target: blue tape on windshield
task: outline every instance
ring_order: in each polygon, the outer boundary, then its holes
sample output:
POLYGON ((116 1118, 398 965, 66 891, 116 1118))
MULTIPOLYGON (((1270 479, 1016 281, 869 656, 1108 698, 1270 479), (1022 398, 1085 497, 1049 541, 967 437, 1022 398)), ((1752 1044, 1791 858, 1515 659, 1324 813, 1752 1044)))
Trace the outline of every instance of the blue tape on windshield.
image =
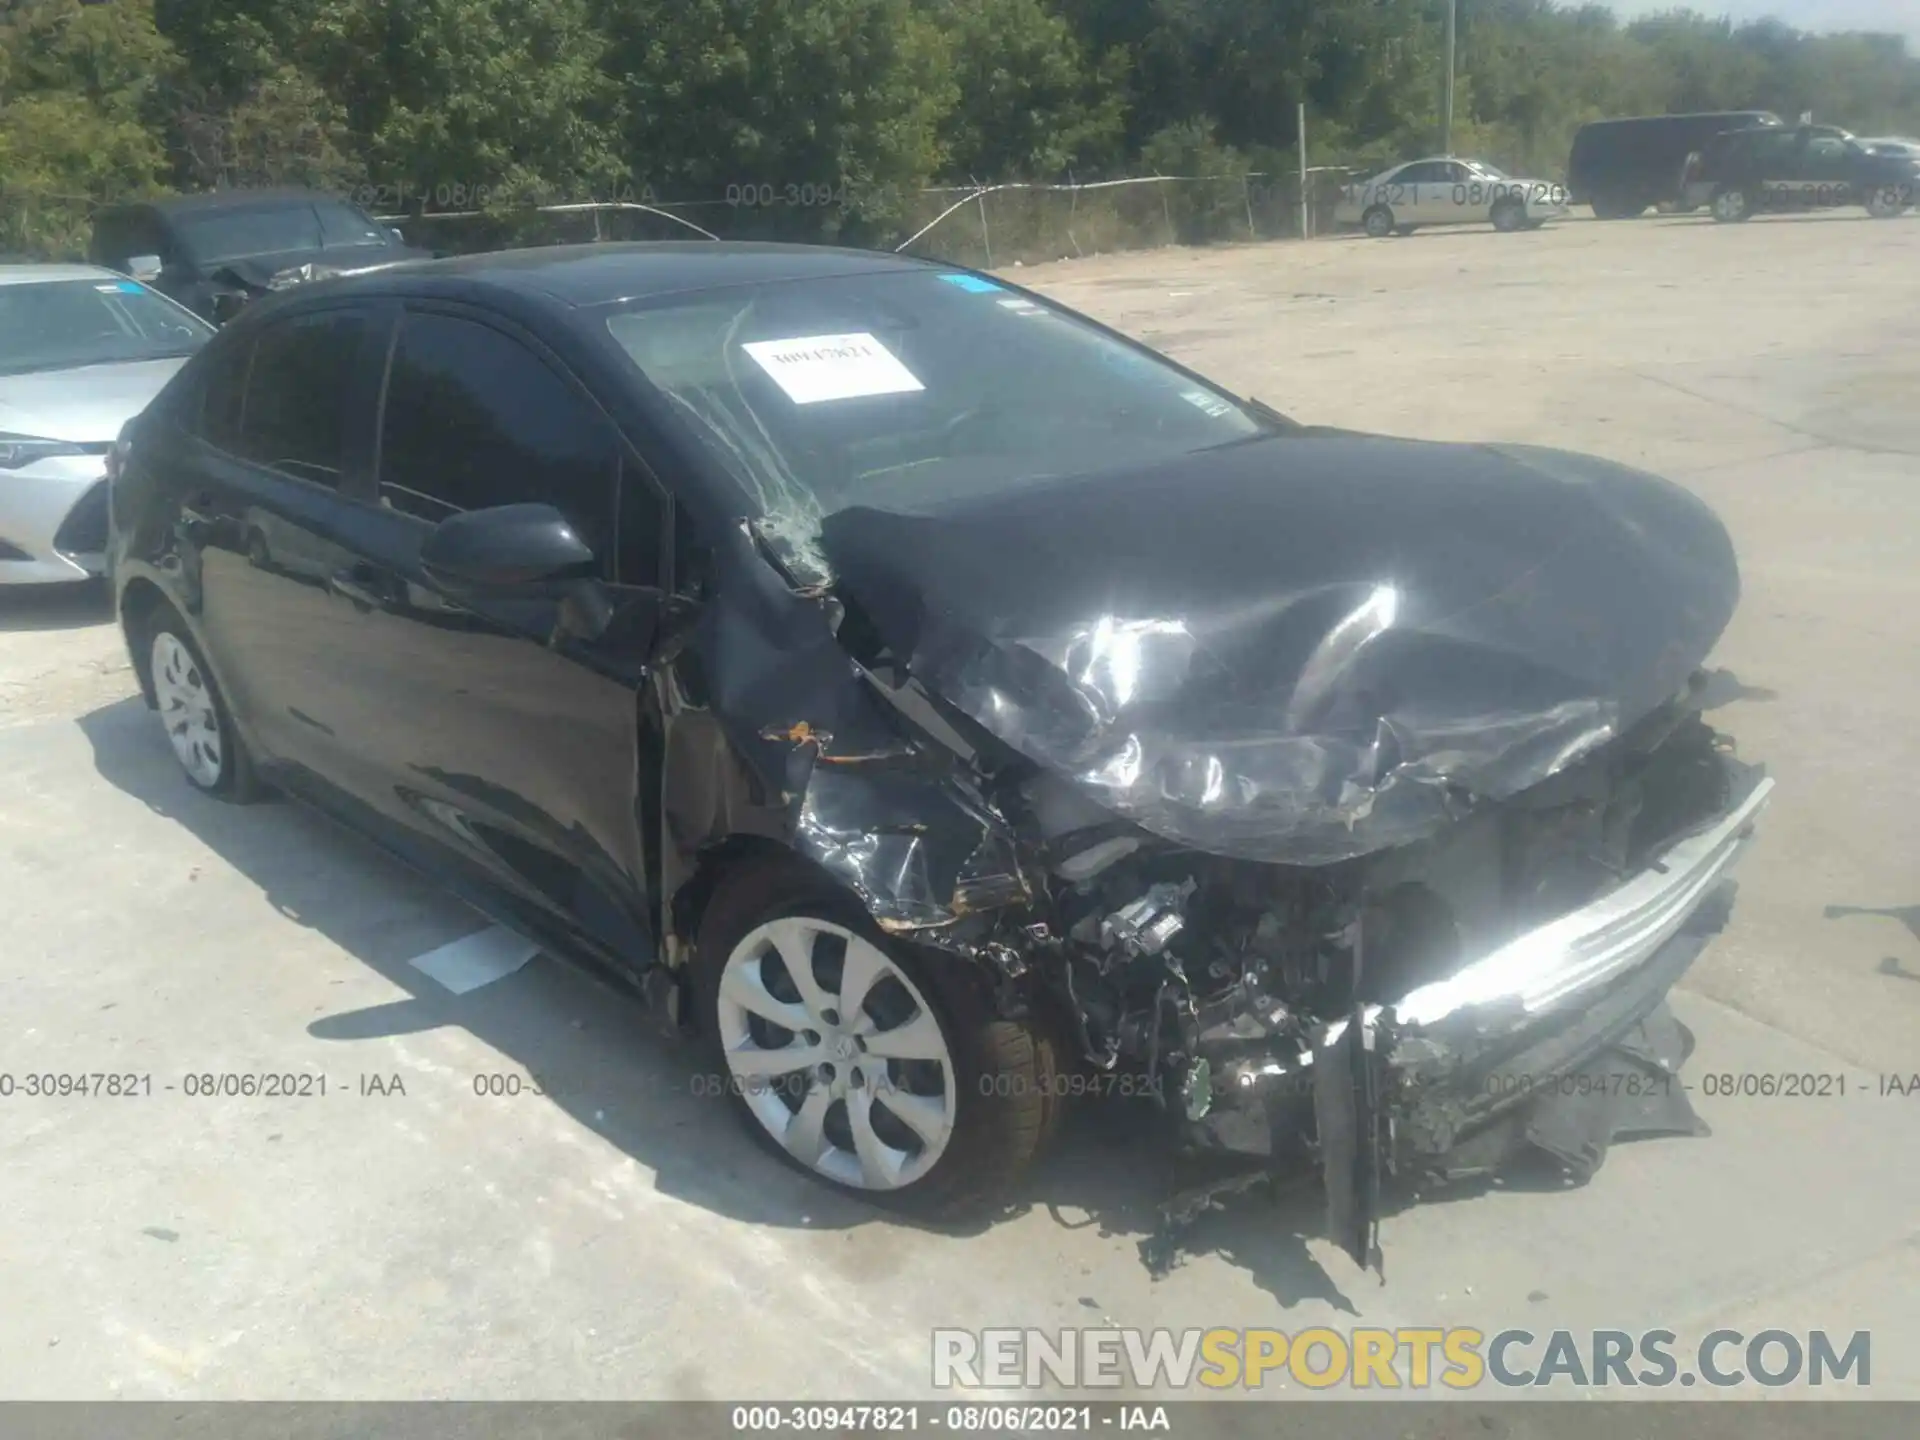
POLYGON ((117 282, 116 288, 120 291, 126 293, 144 293, 144 287, 132 280, 117 282))
POLYGON ((956 273, 944 273, 939 277, 945 281, 971 293, 990 293, 1002 291, 1003 287, 978 276, 956 273))

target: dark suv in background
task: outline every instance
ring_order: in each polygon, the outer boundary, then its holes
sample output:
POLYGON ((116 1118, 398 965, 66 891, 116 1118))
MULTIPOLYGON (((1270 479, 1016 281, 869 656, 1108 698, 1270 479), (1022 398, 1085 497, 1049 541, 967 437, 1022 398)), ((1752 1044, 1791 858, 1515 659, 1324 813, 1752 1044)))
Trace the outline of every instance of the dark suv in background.
POLYGON ((1568 164, 1567 180, 1570 202, 1588 204, 1599 219, 1634 218, 1658 203, 1684 209, 1683 175, 1691 155, 1703 148, 1714 135, 1737 128, 1780 125, 1779 117, 1768 111, 1732 111, 1611 119, 1591 122, 1576 132, 1568 164))
POLYGON ((1754 127, 1718 135, 1689 163, 1684 190, 1691 204, 1708 204, 1718 222, 1742 221, 1761 211, 1830 208, 1858 205, 1880 219, 1902 214, 1913 205, 1920 180, 1920 164, 1911 154, 1879 152, 1840 128, 1800 124, 1793 127, 1754 127))
POLYGON ((409 248, 398 231, 388 228, 345 200, 306 189, 231 190, 142 201, 105 208, 95 216, 88 258, 93 262, 139 279, 211 322, 223 323, 256 296, 325 274, 427 256, 429 252, 409 248))

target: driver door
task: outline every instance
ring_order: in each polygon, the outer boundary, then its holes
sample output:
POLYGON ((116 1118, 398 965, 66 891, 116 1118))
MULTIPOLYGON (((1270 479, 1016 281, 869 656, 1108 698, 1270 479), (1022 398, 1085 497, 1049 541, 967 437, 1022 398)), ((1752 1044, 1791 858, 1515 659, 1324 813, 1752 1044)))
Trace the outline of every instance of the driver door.
POLYGON ((1799 172, 1802 203, 1810 206, 1829 207, 1853 203, 1853 153, 1845 134, 1835 129, 1815 129, 1807 133, 1801 153, 1799 172))
POLYGON ((1483 218, 1482 212, 1491 206, 1491 197, 1485 197, 1479 206, 1474 205, 1472 199, 1475 178, 1463 163, 1452 161, 1435 163, 1435 179, 1422 185, 1421 219, 1427 223, 1454 223, 1483 218))
POLYGON ((535 337, 491 315, 461 307, 408 307, 400 319, 379 417, 375 505, 366 513, 360 552, 334 582, 337 603, 357 617, 351 669, 343 678, 357 750, 358 798, 443 861, 507 891, 637 970, 653 960, 654 948, 638 802, 639 777, 658 771, 658 759, 640 754, 650 696, 649 660, 662 604, 664 547, 671 509, 591 394, 535 337), (421 566, 420 547, 437 523, 454 514, 526 501, 554 505, 595 553, 615 614, 604 633, 589 633, 557 594, 460 594, 421 566))

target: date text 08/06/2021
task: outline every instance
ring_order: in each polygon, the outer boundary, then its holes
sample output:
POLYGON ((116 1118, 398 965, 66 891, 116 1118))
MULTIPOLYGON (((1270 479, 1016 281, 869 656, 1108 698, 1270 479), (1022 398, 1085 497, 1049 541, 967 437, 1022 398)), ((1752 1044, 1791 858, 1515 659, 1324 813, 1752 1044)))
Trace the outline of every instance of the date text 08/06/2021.
POLYGON ((727 1426, 732 1433, 894 1433, 927 1431, 966 1435, 1030 1434, 1039 1432, 1090 1433, 1101 1431, 1148 1431, 1166 1434, 1175 1430, 1167 1405, 1112 1402, 1097 1404, 950 1404, 909 1402, 890 1404, 752 1404, 731 1406, 727 1426))

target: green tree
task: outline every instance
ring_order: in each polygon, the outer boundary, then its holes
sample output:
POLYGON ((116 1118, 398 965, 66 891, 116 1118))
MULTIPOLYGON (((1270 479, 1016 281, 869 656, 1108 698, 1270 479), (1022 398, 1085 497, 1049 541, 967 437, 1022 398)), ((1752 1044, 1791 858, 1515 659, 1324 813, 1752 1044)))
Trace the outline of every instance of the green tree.
POLYGON ((0 250, 73 255, 83 251, 92 204, 121 194, 152 189, 164 179, 165 157, 158 126, 160 88, 178 61, 156 28, 150 0, 119 0, 87 5, 80 0, 0 0, 0 250))
POLYGON ((929 10, 948 38, 958 100, 941 129, 947 165, 952 172, 1005 179, 1057 177, 1069 168, 1108 165, 1120 159, 1125 120, 1125 54, 1114 50, 1091 64, 1070 24, 1040 0, 935 0, 929 10))
POLYGON ((632 172, 662 193, 743 199, 738 225, 841 238, 873 233, 899 213, 905 197, 938 173, 943 160, 940 129, 957 98, 947 36, 913 0, 810 0, 804 5, 774 5, 745 0, 601 0, 603 21, 613 36, 612 61, 625 104, 626 144, 632 172))

